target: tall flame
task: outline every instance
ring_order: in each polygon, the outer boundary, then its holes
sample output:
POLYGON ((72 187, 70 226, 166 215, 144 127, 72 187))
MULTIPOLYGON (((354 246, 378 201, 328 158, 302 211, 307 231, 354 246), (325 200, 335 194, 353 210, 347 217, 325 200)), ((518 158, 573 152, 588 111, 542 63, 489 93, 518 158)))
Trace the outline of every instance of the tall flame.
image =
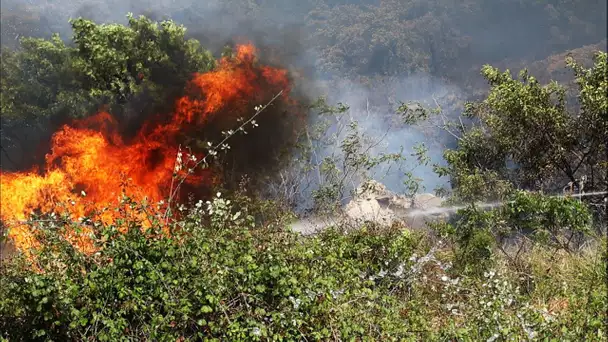
MULTIPOLYGON (((135 200, 156 203, 167 198, 170 194, 175 173, 176 156, 178 152, 180 131, 203 127, 211 120, 225 126, 234 126, 237 118, 251 116, 253 112, 253 104, 260 104, 282 90, 288 95, 290 85, 286 70, 258 65, 256 61, 256 48, 251 45, 238 45, 234 58, 224 58, 220 60, 216 69, 207 73, 195 74, 188 86, 185 95, 176 101, 175 110, 169 122, 144 126, 132 141, 126 143, 117 131, 117 122, 108 112, 101 112, 89 118, 63 127, 53 135, 50 152, 46 156, 45 170, 41 173, 33 170, 27 172, 9 173, 0 172, 0 220, 10 228, 9 235, 18 249, 26 251, 39 245, 30 226, 23 223, 35 209, 47 213, 61 211, 59 206, 67 204, 72 221, 95 212, 102 212, 100 219, 107 224, 112 224, 118 217, 116 212, 102 210, 116 203, 124 191, 135 200)), ((83 226, 79 232, 68 231, 66 238, 76 247, 87 254, 94 251, 90 227, 83 226)), ((210 186, 216 182, 216 177, 208 170, 200 170, 186 178, 186 182, 193 186, 210 186)), ((140 217, 144 226, 149 225, 144 217, 140 217)), ((193 156, 199 159, 204 156, 199 153, 193 156)))

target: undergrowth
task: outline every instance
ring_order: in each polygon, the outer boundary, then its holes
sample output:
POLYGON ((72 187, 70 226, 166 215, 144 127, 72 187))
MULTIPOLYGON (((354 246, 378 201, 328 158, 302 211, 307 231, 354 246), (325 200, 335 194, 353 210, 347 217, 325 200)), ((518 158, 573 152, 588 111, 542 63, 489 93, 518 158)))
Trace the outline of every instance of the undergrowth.
POLYGON ((234 204, 221 196, 207 203, 200 202, 183 211, 182 218, 171 225, 169 235, 158 225, 145 231, 134 221, 121 222, 130 229, 123 233, 117 226, 98 226, 95 240, 99 251, 90 255, 80 253, 62 237, 62 224, 51 225, 48 220, 33 217, 30 224, 47 228, 37 230, 44 246, 29 259, 18 255, 0 265, 3 283, 0 287, 0 331, 7 341, 36 340, 146 340, 169 341, 202 340, 335 340, 413 340, 581 340, 590 341, 606 339, 606 243, 574 252, 556 249, 550 245, 535 242, 514 261, 491 247, 491 264, 470 262, 463 268, 457 240, 447 235, 442 240, 398 226, 384 228, 368 224, 353 232, 334 227, 314 236, 304 237, 289 230, 289 217, 276 207, 271 211, 268 202, 259 207, 250 199, 237 198, 234 204), (260 211, 273 214, 260 220, 260 211))

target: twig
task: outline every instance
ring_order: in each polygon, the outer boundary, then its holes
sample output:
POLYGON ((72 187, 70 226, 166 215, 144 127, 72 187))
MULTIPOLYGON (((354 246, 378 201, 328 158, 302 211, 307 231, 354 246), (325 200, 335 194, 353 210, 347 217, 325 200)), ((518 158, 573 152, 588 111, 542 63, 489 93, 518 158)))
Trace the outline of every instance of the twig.
MULTIPOLYGON (((261 108, 259 108, 253 116, 244 122, 231 134, 227 135, 221 142, 214 146, 211 150, 214 151, 221 147, 226 141, 248 124, 252 121, 270 105, 285 91, 282 90, 274 96, 268 103, 261 108)), ((189 172, 179 181, 174 190, 172 187, 172 191, 169 196, 167 209, 164 216, 165 224, 168 217, 170 210, 171 204, 177 193, 189 174, 189 172)), ((195 169, 202 164, 207 162, 207 157, 211 154, 206 154, 203 158, 194 165, 191 169, 195 169)))

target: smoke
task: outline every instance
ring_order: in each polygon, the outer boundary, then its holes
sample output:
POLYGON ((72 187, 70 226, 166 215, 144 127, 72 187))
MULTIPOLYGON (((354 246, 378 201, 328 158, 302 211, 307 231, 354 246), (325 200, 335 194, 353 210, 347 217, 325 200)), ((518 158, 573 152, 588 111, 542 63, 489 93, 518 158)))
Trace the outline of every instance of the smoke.
MULTIPOLYGON (((433 171, 433 164, 442 164, 444 147, 452 142, 439 132, 424 132, 420 126, 406 126, 396 111, 399 104, 416 101, 427 107, 442 106, 445 115, 450 116, 457 115, 460 108, 451 106, 448 96, 461 97, 459 88, 425 74, 415 75, 376 80, 367 85, 349 80, 341 80, 334 84, 334 91, 328 91, 330 101, 349 104, 348 119, 358 123, 358 129, 369 139, 369 154, 376 156, 382 153, 390 154, 401 153, 407 158, 405 162, 386 163, 371 170, 377 177, 382 177, 382 181, 390 191, 401 193, 405 191, 404 172, 411 170, 414 177, 419 178, 423 189, 429 191, 447 185, 446 180, 438 177, 433 171), (421 165, 413 155, 416 151, 414 147, 424 145, 429 162, 421 165)), ((324 151, 323 156, 338 153, 335 146, 324 151)))
MULTIPOLYGON (((407 70, 398 70, 398 65, 408 65, 407 56, 416 57, 418 62, 436 65, 432 69, 451 74, 477 74, 479 63, 493 63, 506 58, 518 59, 528 56, 540 58, 578 42, 593 42, 599 31, 594 25, 602 20, 605 26, 605 3, 594 13, 586 14, 584 7, 557 11, 552 6, 518 5, 504 0, 478 9, 479 3, 455 8, 459 11, 452 14, 432 13, 433 4, 413 2, 405 17, 399 14, 395 20, 372 24, 384 27, 385 33, 381 40, 400 40, 395 48, 392 44, 371 46, 367 38, 351 39, 352 32, 345 33, 346 38, 339 35, 341 31, 349 31, 338 21, 335 27, 320 29, 340 31, 327 34, 328 40, 342 40, 323 47, 311 39, 314 35, 307 16, 310 11, 318 8, 351 25, 361 25, 355 32, 373 31, 369 23, 353 22, 348 11, 342 11, 341 5, 349 4, 351 8, 368 6, 375 13, 403 7, 398 1, 328 1, 324 2, 295 0, 276 1, 201 0, 2 0, 3 19, 7 11, 23 11, 31 14, 20 22, 3 21, 3 45, 15 42, 15 36, 30 35, 48 37, 57 31, 66 41, 71 37, 70 18, 83 17, 104 23, 126 23, 126 12, 132 12, 135 16, 144 15, 154 20, 171 19, 186 26, 189 37, 197 39, 217 56, 225 46, 248 40, 260 49, 259 57, 264 64, 286 68, 294 78, 294 98, 305 104, 319 95, 326 95, 330 104, 341 102, 351 106, 343 121, 335 121, 326 134, 334 134, 346 123, 356 121, 360 132, 367 136, 374 146, 367 151, 371 155, 402 152, 407 156, 413 152, 412 147, 422 143, 428 148, 429 164, 416 167, 412 157, 405 163, 384 164, 370 171, 395 192, 404 192, 404 174, 410 169, 427 192, 446 184, 447 180, 438 178, 432 171, 432 163, 442 163, 442 151, 454 141, 434 130, 409 127, 399 123, 395 111, 399 101, 420 101, 431 107, 441 106, 446 116, 454 117, 461 108, 455 103, 465 98, 462 84, 453 84, 430 74, 409 75, 407 70), (390 72, 393 76, 363 81, 338 68, 330 74, 319 73, 320 55, 350 61, 346 63, 331 61, 339 65, 354 64, 372 73, 390 72), (569 33, 556 23, 568 21, 560 19, 561 15, 573 15, 577 33, 569 33), (402 32, 411 26, 411 34, 390 36, 387 32, 402 32), (515 30, 504 30, 505 23, 517 22, 515 30), (472 21, 471 13, 491 14, 472 21), (354 53, 362 56, 348 55, 354 41, 354 53), (421 54, 428 54, 430 61, 419 58, 421 54), (10 23, 11 30, 4 29, 10 23)), ((316 163, 328 156, 341 157, 342 153, 338 144, 320 149, 312 162, 316 163)), ((273 128, 269 128, 260 134, 270 139, 273 128)), ((311 124, 322 119, 311 115, 308 119, 311 124)), ((310 190, 301 189, 305 197, 310 197, 310 190)), ((346 136, 343 130, 337 142, 346 136)))
MULTIPOLYGON (((45 23, 30 33, 47 38, 52 33, 59 33, 63 39, 69 41, 72 34, 68 19, 83 17, 99 23, 127 23, 126 13, 131 12, 136 16, 145 15, 154 20, 171 19, 186 26, 188 37, 198 39, 204 48, 208 49, 217 56, 226 45, 247 41, 252 42, 259 50, 258 56, 263 64, 285 68, 294 76, 295 85, 292 96, 305 106, 315 96, 326 95, 329 103, 341 102, 349 105, 348 120, 358 122, 360 131, 375 145, 367 151, 372 156, 384 153, 398 153, 403 148, 405 154, 411 153, 414 145, 425 143, 429 149, 430 165, 416 167, 409 161, 405 164, 384 164, 370 171, 380 178, 392 191, 399 192, 404 190, 403 180, 404 170, 413 169, 413 176, 421 178, 424 189, 431 190, 446 183, 433 174, 430 163, 441 163, 441 146, 430 143, 430 139, 418 130, 398 123, 394 112, 397 102, 415 100, 430 103, 433 96, 440 98, 454 87, 426 75, 377 79, 366 85, 355 79, 344 79, 341 73, 323 74, 317 72, 318 52, 314 46, 308 45, 304 30, 305 13, 312 9, 312 2, 300 1, 285 1, 279 5, 271 2, 245 3, 238 1, 196 1, 192 0, 162 1, 135 0, 77 1, 59 0, 51 2, 42 0, 30 0, 25 3, 13 0, 2 0, 3 8, 20 8, 30 13, 36 13, 45 23), (327 84, 326 79, 335 79, 327 84)), ((272 132, 278 127, 271 122, 265 122, 262 115, 260 124, 265 127, 253 136, 235 138, 233 142, 237 147, 248 144, 242 139, 258 139, 276 137, 272 132)), ((345 135, 337 135, 337 144, 318 151, 316 163, 328 156, 343 157, 338 145, 345 135)), ((136 132, 140 125, 150 119, 147 112, 139 110, 139 117, 128 118, 127 131, 136 132)), ((132 100, 128 108, 141 109, 146 100, 146 93, 132 100)), ((327 135, 337 132, 345 122, 341 121, 329 128, 327 135)), ((253 160, 242 160, 240 169, 247 169, 244 165, 252 164, 253 160)), ((259 163, 261 155, 256 153, 247 155, 259 163)), ((311 116, 308 120, 313 123, 319 119, 311 116)), ((351 188, 358 187, 358 183, 352 183, 351 188)), ((266 141, 264 146, 269 146, 272 142, 266 141)))
POLYGON ((294 201, 299 212, 305 212, 314 206, 313 194, 317 190, 340 182, 342 197, 338 199, 344 204, 350 200, 352 191, 356 189, 369 177, 381 182, 393 193, 411 193, 409 180, 418 183, 417 193, 428 192, 448 186, 448 180, 440 177, 433 170, 434 165, 444 165, 443 152, 447 146, 451 146, 455 143, 438 128, 406 124, 396 109, 402 103, 416 101, 429 108, 442 107, 443 115, 450 116, 457 115, 461 108, 456 101, 464 98, 459 88, 426 74, 417 74, 408 76, 362 80, 344 78, 334 75, 332 80, 326 81, 318 79, 312 83, 315 95, 324 94, 329 105, 344 104, 348 105, 348 111, 338 114, 317 114, 313 112, 309 114, 309 129, 313 135, 316 127, 323 127, 323 132, 313 144, 316 148, 307 156, 310 163, 302 167, 298 165, 291 175, 302 178, 297 185, 298 200, 294 201), (384 161, 369 169, 364 165, 354 166, 348 159, 352 160, 364 156, 368 158, 376 158, 386 155, 400 155, 406 159, 384 161), (334 177, 320 170, 325 160, 331 160, 340 172, 339 177, 334 177), (359 145, 355 157, 343 145, 355 135, 359 145), (416 155, 417 147, 423 147, 428 158, 421 162, 416 155), (315 166, 310 170, 305 169, 311 165, 315 166))

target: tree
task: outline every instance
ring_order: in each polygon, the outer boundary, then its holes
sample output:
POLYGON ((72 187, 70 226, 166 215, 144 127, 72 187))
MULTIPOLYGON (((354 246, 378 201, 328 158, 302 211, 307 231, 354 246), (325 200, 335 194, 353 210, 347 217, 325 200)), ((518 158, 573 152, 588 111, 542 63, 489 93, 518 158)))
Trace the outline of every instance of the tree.
MULTIPOLYGON (((132 120, 141 115, 161 111, 171 104, 177 93, 182 91, 194 72, 206 72, 215 66, 215 60, 209 52, 202 49, 197 40, 186 40, 185 35, 186 29, 170 21, 156 23, 144 17, 136 19, 130 14, 128 26, 116 24, 102 25, 81 18, 72 21, 73 35, 73 46, 67 45, 56 35, 50 40, 27 38, 22 39, 20 51, 4 49, 2 53, 2 78, 1 85, 2 107, 2 145, 4 149, 21 149, 22 154, 27 155, 37 143, 28 136, 46 136, 67 119, 85 116, 98 110, 101 105, 108 106, 114 114, 132 120)), ((31 164, 32 160, 14 161, 20 165, 31 164)))
POLYGON ((311 42, 320 52, 319 66, 326 71, 338 71, 342 73, 403 75, 413 72, 429 72, 436 76, 447 77, 460 83, 470 81, 472 67, 476 69, 484 63, 512 63, 504 58, 530 60, 543 59, 554 53, 598 42, 605 37, 606 3, 598 3, 582 5, 569 1, 530 2, 526 1, 462 1, 458 2, 409 0, 405 1, 388 0, 376 1, 346 1, 324 0, 308 14, 307 23, 311 33, 311 42), (511 25, 515 19, 519 25, 511 25))
MULTIPOLYGON (((523 69, 518 80, 511 77, 510 71, 500 72, 495 68, 486 65, 481 71, 492 87, 484 100, 466 105, 465 115, 472 119, 473 123, 470 127, 458 126, 458 147, 444 152, 448 165, 437 169, 442 175, 450 175, 456 197, 468 201, 504 196, 512 187, 529 190, 538 190, 548 193, 561 192, 567 184, 568 190, 591 192, 608 191, 607 163, 608 159, 608 118, 606 113, 608 106, 608 91, 606 53, 600 52, 596 55, 594 67, 586 69, 572 60, 567 61, 575 74, 578 87, 577 103, 568 103, 565 87, 555 82, 543 86, 523 69)), ((601 195, 590 200, 601 206, 601 195)))

